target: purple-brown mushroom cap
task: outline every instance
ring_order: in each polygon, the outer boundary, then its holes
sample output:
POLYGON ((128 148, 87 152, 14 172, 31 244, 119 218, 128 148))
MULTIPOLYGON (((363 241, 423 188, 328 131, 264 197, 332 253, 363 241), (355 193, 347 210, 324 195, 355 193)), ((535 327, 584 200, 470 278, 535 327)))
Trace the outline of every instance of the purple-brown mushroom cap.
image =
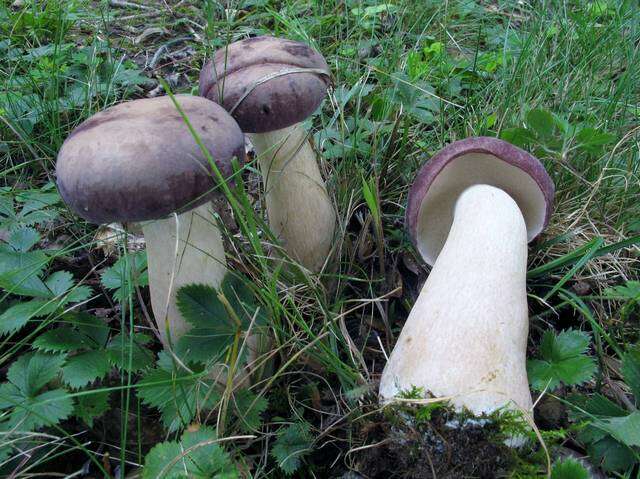
POLYGON ((525 220, 529 242, 538 236, 547 224, 553 209, 554 185, 544 167, 538 159, 518 147, 499 139, 488 137, 471 137, 446 146, 421 167, 409 191, 406 215, 406 224, 413 243, 428 264, 433 265, 446 240, 452 223, 456 200, 465 189, 476 184, 484 184, 501 188, 511 196, 519 206, 525 220))
POLYGON ((235 42, 216 51, 212 59, 205 64, 200 75, 199 94, 222 105, 236 120, 245 133, 264 133, 288 127, 304 120, 316 110, 325 96, 329 80, 329 68, 322 55, 304 43, 267 36, 260 36, 235 42), (296 71, 310 68, 314 71, 296 71))
MULTIPOLYGON (((184 212, 205 203, 216 193, 217 178, 205 154, 200 147, 169 96, 150 99, 141 99, 118 104, 94 115, 75 128, 63 144, 58 154, 56 168, 58 188, 64 201, 75 213, 93 223, 134 222, 158 219, 175 212, 184 212)), ((176 94, 175 99, 224 177, 232 176, 232 158, 237 158, 240 163, 244 160, 244 136, 234 119, 220 106, 201 97, 176 94)))

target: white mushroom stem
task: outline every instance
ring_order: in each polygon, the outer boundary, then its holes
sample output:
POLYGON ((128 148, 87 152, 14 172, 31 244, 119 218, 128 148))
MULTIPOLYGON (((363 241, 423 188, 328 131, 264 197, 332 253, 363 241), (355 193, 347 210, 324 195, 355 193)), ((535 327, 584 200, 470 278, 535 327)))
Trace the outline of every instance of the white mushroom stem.
POLYGON ((318 166, 316 155, 302 126, 298 124, 291 127, 267 133, 253 134, 248 135, 255 148, 263 178, 265 191, 267 212, 271 229, 283 245, 288 254, 310 270, 316 272, 322 268, 331 250, 336 224, 336 215, 318 166))
POLYGON ((475 414, 490 413, 502 407, 531 411, 532 404, 526 371, 526 346, 528 330, 528 315, 526 291, 527 233, 523 216, 516 202, 504 190, 484 185, 477 185, 464 190, 456 203, 454 219, 446 242, 408 318, 382 375, 380 389, 382 400, 387 401, 414 386, 422 388, 436 397, 448 397, 457 409, 465 407, 475 414))
POLYGON ((173 345, 190 327, 178 310, 176 303, 176 292, 183 286, 189 284, 204 284, 218 289, 227 271, 224 249, 221 235, 214 220, 210 203, 206 203, 190 211, 164 219, 147 222, 142 224, 147 250, 149 283, 152 308, 163 344, 167 349, 169 345, 169 334, 173 345))

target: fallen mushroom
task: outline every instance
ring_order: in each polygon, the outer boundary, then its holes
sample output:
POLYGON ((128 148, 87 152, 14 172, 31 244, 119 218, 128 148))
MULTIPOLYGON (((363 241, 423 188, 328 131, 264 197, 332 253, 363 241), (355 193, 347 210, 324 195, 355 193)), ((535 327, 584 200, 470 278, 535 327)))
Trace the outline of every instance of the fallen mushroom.
MULTIPOLYGON (((56 167, 58 188, 64 201, 75 213, 93 223, 140 222, 146 243, 151 303, 163 345, 167 348, 190 328, 178 310, 175 299, 177 290, 183 285, 197 283, 219 287, 227 270, 222 238, 213 218, 210 200, 216 192, 216 177, 205 155, 197 143, 171 98, 164 97, 126 102, 99 112, 78 126, 65 141, 58 155, 56 167)), ((219 105, 197 96, 175 95, 176 99, 225 179, 232 174, 232 157, 242 161, 244 154, 244 138, 239 126, 219 105)))
POLYGON ((386 402, 415 386, 437 397, 448 397, 457 409, 465 408, 478 415, 495 411, 503 407, 531 411, 532 403, 526 372, 526 349, 528 322, 526 287, 527 243, 539 235, 548 222, 552 209, 554 190, 553 182, 539 161, 528 153, 508 143, 494 138, 476 137, 456 142, 445 147, 421 168, 409 192, 406 223, 416 249, 433 268, 406 322, 383 372, 379 390, 382 400, 386 402))
POLYGON ((289 254, 307 268, 317 272, 323 267, 331 250, 336 224, 336 215, 318 166, 316 156, 301 122, 317 109, 325 95, 329 79, 328 66, 322 55, 303 43, 265 36, 238 41, 216 51, 212 60, 205 64, 200 75, 200 95, 219 103, 230 112, 254 145, 264 182, 267 212, 271 228, 289 254))

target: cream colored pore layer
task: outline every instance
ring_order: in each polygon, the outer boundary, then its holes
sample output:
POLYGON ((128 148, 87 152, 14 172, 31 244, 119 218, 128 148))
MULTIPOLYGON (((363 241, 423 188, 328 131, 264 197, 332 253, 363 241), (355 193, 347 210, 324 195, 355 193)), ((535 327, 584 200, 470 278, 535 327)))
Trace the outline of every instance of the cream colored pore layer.
POLYGON ((422 202, 419 214, 417 231, 418 237, 418 248, 426 263, 433 265, 444 244, 451 227, 456 200, 465 189, 475 184, 485 184, 500 188, 509 194, 518 203, 526 223, 528 240, 530 241, 540 233, 544 223, 546 204, 542 191, 533 178, 523 170, 491 155, 479 153, 472 153, 455 158, 443 169, 432 183, 422 202))

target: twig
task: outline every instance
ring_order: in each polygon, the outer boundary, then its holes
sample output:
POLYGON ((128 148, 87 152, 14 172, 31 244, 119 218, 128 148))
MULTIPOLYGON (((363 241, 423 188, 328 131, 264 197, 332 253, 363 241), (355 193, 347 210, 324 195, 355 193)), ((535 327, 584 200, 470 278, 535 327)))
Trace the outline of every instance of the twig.
POLYGON ((148 6, 124 0, 109 0, 109 5, 113 7, 121 8, 125 8, 129 7, 133 8, 137 8, 145 10, 152 10, 153 8, 148 6))

